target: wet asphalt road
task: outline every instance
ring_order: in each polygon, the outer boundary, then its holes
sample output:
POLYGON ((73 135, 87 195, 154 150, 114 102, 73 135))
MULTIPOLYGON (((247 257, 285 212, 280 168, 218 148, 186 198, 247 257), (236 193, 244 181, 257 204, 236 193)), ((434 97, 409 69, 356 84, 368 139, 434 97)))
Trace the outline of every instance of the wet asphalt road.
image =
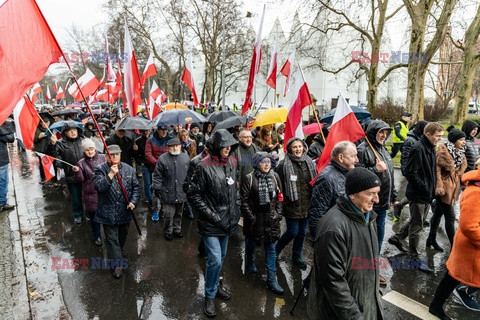
MULTIPOLYGON (((203 274, 206 260, 197 254, 198 236, 196 229, 196 222, 183 218, 183 238, 168 242, 163 237, 163 221, 154 224, 150 219, 151 212, 142 202, 135 211, 143 235, 139 237, 132 222, 126 248, 128 268, 120 280, 113 279, 110 270, 94 270, 90 261, 86 270, 52 269, 52 258, 73 259, 107 258, 105 246, 96 247, 93 242, 89 225, 86 221, 79 226, 74 226, 67 193, 60 187, 55 187, 50 183, 40 185, 36 158, 30 156, 29 159, 12 154, 13 181, 19 206, 19 221, 38 221, 22 232, 32 234, 34 239, 39 238, 39 244, 25 253, 25 261, 37 261, 37 267, 27 267, 27 278, 30 284, 45 299, 30 298, 34 317, 43 319, 68 318, 68 314, 74 319, 204 319, 203 308, 203 274), (42 287, 49 288, 48 292, 42 292, 42 287), (56 290, 58 282, 62 292, 56 290), (64 306, 57 300, 62 297, 64 306)), ((232 299, 225 302, 216 300, 218 319, 306 319, 306 298, 301 298, 292 317, 289 312, 310 269, 303 271, 290 263, 291 245, 286 248, 277 272, 280 284, 285 290, 284 296, 278 296, 267 290, 265 282, 266 275, 261 248, 256 253, 258 275, 244 274, 244 247, 243 237, 240 227, 238 234, 231 238, 223 270, 225 286, 232 292, 232 299)), ((427 258, 434 272, 429 274, 414 270, 387 270, 382 272, 389 280, 389 284, 381 290, 384 295, 394 290, 428 307, 437 284, 444 273, 447 254, 427 250, 427 258)), ((456 319, 475 319, 479 315, 463 308, 449 299, 446 311, 456 319)), ((385 319, 419 319, 385 300, 385 319)), ((398 254, 397 249, 386 242, 396 225, 388 216, 382 257, 391 258, 398 254)), ((438 238, 444 247, 448 249, 448 241, 444 232, 442 222, 438 238)), ((312 264, 312 250, 305 243, 305 256, 307 263, 312 264)), ((421 248, 423 253, 426 236, 426 232, 422 237, 421 248)), ((404 209, 403 217, 408 218, 408 209, 404 209)), ((398 170, 396 170, 397 182, 401 181, 398 170)))

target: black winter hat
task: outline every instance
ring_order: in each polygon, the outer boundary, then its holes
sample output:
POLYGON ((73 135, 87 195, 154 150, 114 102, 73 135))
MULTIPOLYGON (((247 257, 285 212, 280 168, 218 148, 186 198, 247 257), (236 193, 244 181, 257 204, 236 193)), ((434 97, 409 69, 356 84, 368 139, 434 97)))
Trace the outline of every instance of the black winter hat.
POLYGON ((451 143, 455 143, 458 140, 466 137, 466 134, 462 131, 458 129, 454 128, 450 130, 448 134, 448 139, 451 143))
POLYGON ((190 130, 192 130, 194 128, 199 128, 200 130, 200 127, 198 123, 194 123, 190 125, 190 130))
POLYGON ((345 193, 348 195, 354 194, 368 189, 376 187, 380 187, 380 181, 377 175, 367 169, 361 167, 357 167, 349 171, 346 176, 345 185, 345 193))

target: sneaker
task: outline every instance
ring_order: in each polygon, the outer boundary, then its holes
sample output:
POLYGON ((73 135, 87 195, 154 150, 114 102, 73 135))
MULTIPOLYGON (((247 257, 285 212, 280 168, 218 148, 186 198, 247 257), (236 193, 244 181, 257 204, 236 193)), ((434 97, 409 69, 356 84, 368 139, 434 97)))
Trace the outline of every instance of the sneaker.
POLYGON ((466 291, 464 288, 456 288, 453 292, 454 294, 458 299, 461 304, 468 309, 474 311, 480 311, 480 305, 476 300, 474 296, 470 296, 466 291))
POLYGON ((159 221, 159 213, 157 212, 153 212, 152 217, 151 216, 152 221, 157 222, 159 221))
POLYGON ((11 210, 16 206, 8 204, 2 204, 4 205, 0 205, 0 212, 11 210))
POLYGON ((168 233, 166 233, 165 232, 164 237, 167 241, 171 241, 172 239, 172 235, 168 233))
POLYGON ((298 266, 301 268, 299 269, 305 270, 307 269, 307 265, 303 258, 299 258, 301 259, 294 259, 293 262, 294 263, 298 266))
POLYGON ((75 217, 74 220, 74 224, 81 224, 82 222, 82 218, 80 217, 75 217))

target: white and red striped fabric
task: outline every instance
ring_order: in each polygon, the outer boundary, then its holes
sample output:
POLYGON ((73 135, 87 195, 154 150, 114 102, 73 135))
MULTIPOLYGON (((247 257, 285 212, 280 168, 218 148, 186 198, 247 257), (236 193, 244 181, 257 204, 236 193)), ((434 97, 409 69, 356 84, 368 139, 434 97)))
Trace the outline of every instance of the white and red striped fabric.
POLYGON ((111 81, 115 81, 115 73, 113 70, 112 63, 110 59, 109 51, 108 46, 108 39, 106 35, 105 37, 105 54, 106 58, 105 60, 106 80, 107 82, 111 81))
POLYGON ((56 92, 58 91, 58 87, 57 80, 55 80, 53 88, 53 91, 56 92))
POLYGON ((142 89, 141 85, 139 72, 136 58, 131 39, 129 31, 127 26, 125 23, 124 51, 127 56, 126 58, 127 60, 124 67, 124 88, 126 107, 129 111, 130 116, 135 117, 138 111, 138 107, 142 102, 140 95, 141 89, 142 89))
POLYGON ((68 91, 73 98, 77 101, 82 101, 83 99, 80 91, 81 90, 83 94, 86 97, 94 93, 94 91, 98 89, 100 82, 91 71, 88 67, 86 73, 77 80, 80 87, 80 90, 79 90, 76 83, 73 83, 68 89, 68 91))
POLYGON ((263 10, 259 27, 257 34, 253 52, 252 57, 249 76, 246 92, 244 104, 242 108, 242 115, 246 113, 253 105, 253 101, 252 97, 256 74, 259 72, 260 68, 261 58, 262 52, 261 47, 262 33, 262 29, 265 12, 265 4, 263 10))
POLYGON ((39 152, 36 152, 41 158, 42 167, 44 171, 46 181, 48 181, 55 176, 55 171, 53 163, 54 160, 55 162, 55 158, 39 152))
POLYGON ((150 119, 151 120, 157 116, 160 112, 160 104, 154 99, 150 97, 149 98, 148 114, 150 119))
POLYGON ((49 101, 51 100, 51 94, 50 92, 49 87, 47 84, 46 95, 46 100, 49 101))
POLYGON ((267 78, 266 83, 269 86, 273 89, 276 89, 277 66, 277 59, 278 51, 277 44, 278 46, 277 39, 276 37, 275 42, 274 49, 273 51, 269 69, 267 78))
POLYGON ((181 79, 190 90, 192 93, 193 100, 195 108, 196 106, 197 108, 199 104, 195 88, 195 84, 193 76, 193 62, 191 51, 188 55, 188 59, 187 59, 181 79))
POLYGON ((40 120, 37 112, 35 108, 28 98, 24 96, 20 100, 15 107, 13 111, 16 133, 17 138, 22 141, 26 149, 31 150, 33 147, 34 137, 36 129, 40 120))
POLYGON ((153 52, 150 52, 150 54, 146 64, 145 67, 142 77, 141 81, 142 87, 143 87, 146 81, 146 79, 157 74, 153 52))
POLYGON ((39 84, 40 83, 36 83, 31 89, 29 92, 29 97, 33 104, 36 102, 36 95, 39 93, 44 92, 39 84))
MULTIPOLYGON (((365 136, 364 132, 351 108, 341 93, 340 93, 337 106, 329 132, 324 149, 320 158, 317 162, 317 173, 319 174, 327 165, 330 161, 333 148, 338 142, 347 140, 354 142, 365 136)), ((316 178, 311 182, 312 186, 316 179, 316 178)))
POLYGON ((286 62, 285 63, 282 67, 280 71, 280 73, 286 77, 286 81, 284 91, 284 98, 289 90, 291 77, 291 76, 295 58, 295 49, 290 55, 286 62))
POLYGON ((286 123, 285 127, 284 140, 284 149, 286 153, 286 145, 290 138, 296 137, 302 139, 304 138, 302 127, 302 110, 307 107, 313 103, 307 84, 305 81, 300 65, 296 77, 296 95, 288 114, 286 123))
POLYGON ((162 90, 159 88, 155 81, 153 81, 150 91, 149 96, 149 98, 153 98, 151 99, 156 100, 159 95, 162 94, 162 90))
POLYGON ((62 87, 60 86, 59 85, 56 95, 55 100, 59 100, 63 98, 64 98, 64 92, 62 87))

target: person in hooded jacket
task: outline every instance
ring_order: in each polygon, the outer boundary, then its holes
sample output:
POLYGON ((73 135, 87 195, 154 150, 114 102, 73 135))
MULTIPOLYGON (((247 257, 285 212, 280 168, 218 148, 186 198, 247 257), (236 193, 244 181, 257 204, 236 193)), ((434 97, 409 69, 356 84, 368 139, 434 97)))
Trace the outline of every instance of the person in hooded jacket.
POLYGON ((302 256, 303 246, 306 234, 308 220, 307 220, 312 192, 312 188, 309 182, 316 176, 316 168, 315 164, 311 158, 307 156, 308 148, 303 140, 293 137, 286 143, 287 153, 284 159, 280 163, 276 170, 280 177, 284 194, 283 215, 286 219, 287 229, 278 242, 276 248, 277 258, 287 244, 293 240, 292 257, 292 261, 302 269, 305 270, 307 266, 302 256))
POLYGON ((255 264, 254 251, 257 245, 263 244, 265 255, 265 262, 267 270, 267 287, 277 294, 283 294, 284 291, 278 283, 276 275, 276 256, 275 247, 280 235, 280 228, 281 212, 283 197, 281 189, 281 183, 278 174, 271 170, 275 165, 276 159, 270 154, 266 152, 257 152, 253 159, 253 164, 256 165, 255 169, 252 173, 247 174, 241 185, 241 209, 244 218, 243 227, 243 232, 245 236, 245 245, 246 267, 250 272, 254 273, 258 272, 255 264))
MULTIPOLYGON (((50 125, 50 119, 46 116, 41 115, 42 121, 40 121, 35 132, 34 137, 33 151, 37 152, 44 153, 49 143, 48 137, 46 134, 47 130, 50 125)), ((46 178, 44 173, 40 155, 37 155, 39 162, 40 176, 43 181, 46 178)))
MULTIPOLYGON (((405 176, 406 168, 408 157, 413 146, 416 142, 420 140, 420 138, 423 134, 424 129, 428 121, 420 120, 414 126, 408 133, 402 148, 401 157, 400 164, 401 162, 401 171, 403 176, 405 176)), ((405 205, 409 203, 409 201, 406 197, 394 205, 393 210, 394 221, 399 220, 402 210, 405 205)))
POLYGON ((320 158, 323 152, 326 140, 328 136, 328 128, 325 126, 323 126, 322 129, 323 137, 321 133, 318 133, 313 139, 313 143, 311 144, 307 153, 308 156, 314 160, 320 158))
POLYGON ((478 159, 479 155, 478 146, 472 144, 475 142, 475 137, 478 133, 479 125, 475 122, 471 120, 466 120, 462 126, 461 130, 465 133, 466 137, 465 155, 468 163, 467 168, 465 172, 476 169, 475 163, 478 159))
POLYGON ((79 160, 83 158, 84 154, 82 146, 82 139, 83 141, 82 130, 74 122, 70 121, 65 123, 62 129, 62 138, 58 141, 55 135, 51 135, 49 144, 47 147, 47 154, 71 164, 73 166, 63 165, 65 173, 66 183, 70 194, 74 219, 74 224, 81 224, 83 212, 82 199, 82 185, 74 178, 73 164, 77 164, 79 160))
POLYGON ((91 139, 87 138, 82 141, 82 148, 84 152, 84 157, 78 161, 77 165, 72 168, 76 180, 82 184, 82 191, 83 199, 87 216, 89 217, 92 229, 93 238, 97 246, 101 246, 102 242, 101 240, 100 225, 99 223, 94 221, 95 214, 97 209, 98 199, 98 195, 97 191, 94 187, 93 182, 94 171, 97 166, 106 162, 105 155, 98 153, 95 148, 95 144, 91 139))

